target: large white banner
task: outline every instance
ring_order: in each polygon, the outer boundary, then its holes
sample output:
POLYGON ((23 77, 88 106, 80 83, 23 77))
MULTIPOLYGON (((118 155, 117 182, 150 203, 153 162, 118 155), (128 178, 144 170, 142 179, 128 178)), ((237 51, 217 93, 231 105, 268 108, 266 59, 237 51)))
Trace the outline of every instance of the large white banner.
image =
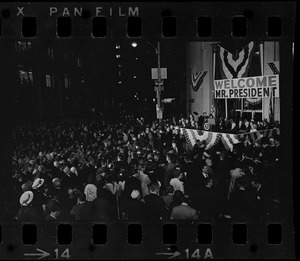
POLYGON ((219 80, 214 80, 214 93, 216 99, 233 98, 258 98, 275 97, 279 97, 279 75, 267 75, 261 76, 238 78, 219 80), (273 93, 271 96, 271 91, 273 93))

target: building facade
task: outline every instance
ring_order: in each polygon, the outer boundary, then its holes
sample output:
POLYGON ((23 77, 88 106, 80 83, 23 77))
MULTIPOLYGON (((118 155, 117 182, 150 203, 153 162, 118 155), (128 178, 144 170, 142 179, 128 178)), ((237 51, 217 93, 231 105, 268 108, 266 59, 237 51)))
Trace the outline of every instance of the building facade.
MULTIPOLYGON (((201 115, 204 111, 208 114, 212 113, 216 116, 236 119, 241 118, 260 120, 269 120, 280 121, 280 97, 269 97, 254 99, 249 98, 229 99, 215 99, 214 86, 214 80, 239 78, 233 75, 225 76, 220 72, 223 65, 221 59, 218 59, 218 49, 223 48, 229 56, 232 55, 233 59, 232 63, 237 64, 243 56, 243 51, 249 42, 246 42, 191 42, 187 43, 187 80, 186 84, 187 96, 187 115, 196 112, 201 115)), ((279 58, 279 42, 251 42, 253 45, 252 53, 249 53, 248 60, 244 59, 248 64, 244 74, 238 77, 246 77, 270 75, 275 75, 274 68, 270 67, 270 63, 274 64, 279 73, 280 69, 279 58)))

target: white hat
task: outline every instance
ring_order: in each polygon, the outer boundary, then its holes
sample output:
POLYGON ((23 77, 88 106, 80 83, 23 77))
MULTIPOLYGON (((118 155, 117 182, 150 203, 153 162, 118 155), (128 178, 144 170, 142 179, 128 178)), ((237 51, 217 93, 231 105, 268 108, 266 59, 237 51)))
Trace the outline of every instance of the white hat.
POLYGON ((138 198, 138 197, 140 194, 138 190, 133 190, 131 194, 131 197, 134 199, 138 198))
POLYGON ((36 189, 42 186, 44 182, 44 179, 40 178, 38 178, 34 180, 32 187, 34 189, 36 189))
POLYGON ((27 206, 32 202, 34 195, 32 191, 28 191, 24 192, 21 196, 19 201, 22 207, 23 206, 27 206))
POLYGON ((78 174, 76 167, 72 166, 70 170, 72 173, 78 174))
POLYGON ((56 167, 60 166, 59 165, 59 162, 58 161, 54 161, 53 165, 56 167))

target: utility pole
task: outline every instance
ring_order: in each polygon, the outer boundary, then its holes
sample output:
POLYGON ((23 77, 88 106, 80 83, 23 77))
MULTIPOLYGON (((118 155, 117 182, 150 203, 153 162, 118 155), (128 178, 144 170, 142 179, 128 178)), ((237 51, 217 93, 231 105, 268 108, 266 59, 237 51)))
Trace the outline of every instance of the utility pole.
MULTIPOLYGON (((158 42, 156 52, 158 60, 158 88, 156 93, 157 95, 157 103, 158 113, 161 113, 162 116, 161 96, 161 72, 160 55, 160 42, 158 42)), ((162 118, 159 118, 159 122, 163 121, 162 120, 162 118)))

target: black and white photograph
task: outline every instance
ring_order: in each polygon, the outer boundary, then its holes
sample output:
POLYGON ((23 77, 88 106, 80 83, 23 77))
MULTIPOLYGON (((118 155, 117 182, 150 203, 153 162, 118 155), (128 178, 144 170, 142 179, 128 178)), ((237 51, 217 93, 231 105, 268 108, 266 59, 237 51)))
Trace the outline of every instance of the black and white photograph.
POLYGON ((1 66, 1 113, 4 118, 1 123, 1 139, 0 224, 1 225, 1 253, 8 259, 183 258, 184 259, 293 257, 292 87, 293 88, 294 34, 282 39, 276 37, 201 37, 201 24, 215 24, 202 14, 193 13, 191 2, 184 17, 192 20, 195 37, 176 37, 186 21, 164 19, 175 32, 160 25, 161 21, 152 22, 164 32, 155 32, 140 27, 151 27, 151 16, 156 11, 155 17, 174 18, 185 5, 178 3, 160 9, 158 3, 151 9, 150 3, 45 3, 45 6, 27 3, 1 4, 0 55, 3 65, 1 66), (73 239, 62 248, 54 237, 59 225, 73 225, 73 239), (245 235, 246 239, 233 239, 229 243, 217 237, 224 226, 224 231, 236 224, 243 228, 237 236, 245 235), (29 231, 37 231, 36 242, 22 244, 22 225, 29 226, 29 231), (203 232, 198 225, 209 224, 213 239, 203 244, 199 241, 203 232), (140 233, 142 239, 126 239, 129 228, 119 228, 125 225, 133 225, 134 236, 140 233), (110 248, 103 248, 103 256, 96 237, 105 239, 110 248), (262 253, 262 245, 275 245, 279 249, 262 253), (134 22, 133 37, 126 36, 126 26, 134 22), (23 36, 28 22, 37 32, 28 31, 28 37, 23 36), (266 233, 270 223, 278 234, 266 233), (13 232, 4 233, 6 225, 9 231, 19 231, 19 237, 12 236, 13 232), (162 236, 164 224, 170 225, 170 231, 162 236), (118 248, 119 240, 131 246, 118 248), (283 240, 291 249, 279 248, 283 240), (106 224, 109 229, 104 233, 100 226, 106 224), (162 238, 175 235, 175 240, 162 238), (172 225, 178 226, 172 235, 172 225), (38 228, 30 230, 31 223, 38 228), (99 224, 99 232, 93 230, 99 224), (79 27, 84 20, 85 27, 79 27), (71 28, 72 36, 67 31, 71 28))

